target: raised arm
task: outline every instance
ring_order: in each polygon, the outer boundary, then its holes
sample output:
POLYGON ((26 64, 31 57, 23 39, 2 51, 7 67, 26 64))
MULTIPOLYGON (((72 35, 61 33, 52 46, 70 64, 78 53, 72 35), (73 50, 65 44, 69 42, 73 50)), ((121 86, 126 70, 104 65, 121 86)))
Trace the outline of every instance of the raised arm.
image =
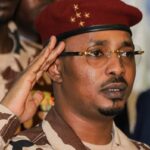
MULTIPOLYGON (((60 42, 56 47, 56 37, 52 36, 49 43, 42 51, 34 60, 22 74, 19 79, 18 79, 10 90, 2 101, 1 103, 0 122, 0 138, 4 140, 5 143, 9 139, 5 139, 4 135, 3 134, 6 128, 7 130, 7 125, 9 122, 8 118, 9 119, 13 117, 13 115, 17 118, 18 118, 20 122, 23 122, 31 118, 32 118, 36 111, 38 106, 40 103, 43 97, 41 92, 37 92, 33 95, 31 95, 31 91, 33 87, 38 80, 48 68, 52 66, 61 52, 62 52, 65 46, 64 42, 60 42), (12 117, 3 117, 6 116, 7 112, 12 117)), ((10 138, 12 137, 7 137, 10 138)))

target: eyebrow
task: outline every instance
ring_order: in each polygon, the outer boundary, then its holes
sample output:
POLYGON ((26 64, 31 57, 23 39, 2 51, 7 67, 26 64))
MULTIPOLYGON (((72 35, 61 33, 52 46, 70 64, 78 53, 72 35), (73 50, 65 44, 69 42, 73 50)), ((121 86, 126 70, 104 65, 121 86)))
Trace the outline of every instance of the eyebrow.
MULTIPOLYGON (((90 40, 89 43, 90 46, 94 46, 98 45, 103 46, 108 44, 110 42, 107 40, 97 40, 93 41, 95 40, 90 40)), ((132 41, 126 40, 122 42, 121 41, 120 48, 125 47, 133 47, 134 49, 134 45, 132 41)))
POLYGON ((102 46, 107 44, 109 42, 106 40, 91 40, 87 43, 91 46, 97 45, 101 45, 102 46))
POLYGON ((121 47, 133 47, 134 48, 135 47, 132 41, 123 41, 121 45, 121 47))

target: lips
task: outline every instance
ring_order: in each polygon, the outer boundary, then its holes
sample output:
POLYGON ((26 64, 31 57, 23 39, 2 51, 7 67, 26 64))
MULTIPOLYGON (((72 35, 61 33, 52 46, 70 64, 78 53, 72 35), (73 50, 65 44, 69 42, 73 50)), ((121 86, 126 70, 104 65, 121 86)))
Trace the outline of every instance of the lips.
POLYGON ((127 84, 123 83, 111 83, 101 88, 100 92, 104 94, 103 95, 109 99, 116 100, 123 100, 126 94, 127 86, 127 84))

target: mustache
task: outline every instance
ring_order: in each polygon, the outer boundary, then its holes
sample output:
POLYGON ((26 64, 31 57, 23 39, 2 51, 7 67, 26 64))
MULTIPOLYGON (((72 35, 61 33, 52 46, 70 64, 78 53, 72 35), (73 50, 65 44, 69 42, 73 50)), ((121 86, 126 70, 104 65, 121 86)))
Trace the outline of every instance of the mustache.
POLYGON ((114 76, 108 79, 108 80, 103 83, 102 82, 101 88, 103 88, 108 85, 112 83, 124 83, 127 87, 128 85, 128 84, 126 80, 121 76, 114 76))

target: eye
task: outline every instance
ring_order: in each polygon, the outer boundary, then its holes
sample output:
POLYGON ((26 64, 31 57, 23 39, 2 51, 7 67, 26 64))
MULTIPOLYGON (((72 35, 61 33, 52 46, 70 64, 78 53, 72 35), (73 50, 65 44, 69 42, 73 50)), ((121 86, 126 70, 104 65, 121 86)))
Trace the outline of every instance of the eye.
POLYGON ((135 51, 128 51, 126 52, 122 52, 121 55, 123 57, 134 58, 135 53, 133 52, 135 51))
POLYGON ((96 49, 92 51, 91 50, 88 54, 90 55, 88 56, 99 57, 104 55, 103 52, 101 52, 98 48, 96 51, 96 49))

